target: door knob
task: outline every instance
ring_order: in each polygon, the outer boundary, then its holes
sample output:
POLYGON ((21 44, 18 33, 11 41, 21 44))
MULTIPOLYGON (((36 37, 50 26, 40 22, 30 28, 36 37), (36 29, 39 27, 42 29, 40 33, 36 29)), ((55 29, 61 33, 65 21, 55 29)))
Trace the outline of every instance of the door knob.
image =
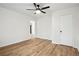
POLYGON ((61 29, 60 32, 62 32, 61 29))

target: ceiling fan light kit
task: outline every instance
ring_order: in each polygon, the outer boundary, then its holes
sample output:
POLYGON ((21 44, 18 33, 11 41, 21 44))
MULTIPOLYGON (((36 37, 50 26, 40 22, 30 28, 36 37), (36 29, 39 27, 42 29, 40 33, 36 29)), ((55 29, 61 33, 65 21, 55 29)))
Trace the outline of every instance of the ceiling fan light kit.
POLYGON ((42 12, 40 10, 36 10, 35 12, 36 14, 40 14, 42 12))

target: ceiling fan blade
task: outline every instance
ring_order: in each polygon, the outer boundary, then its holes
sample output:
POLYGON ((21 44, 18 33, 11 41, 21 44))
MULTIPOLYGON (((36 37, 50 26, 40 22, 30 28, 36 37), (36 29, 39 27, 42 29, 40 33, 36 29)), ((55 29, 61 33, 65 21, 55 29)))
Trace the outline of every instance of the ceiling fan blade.
POLYGON ((49 6, 41 8, 41 10, 43 10, 51 7, 49 6))
POLYGON ((40 9, 41 12, 46 14, 46 12, 45 12, 41 10, 40 9))
POLYGON ((33 3, 36 9, 37 6, 36 3, 33 3))
POLYGON ((25 9, 28 10, 36 10, 34 9, 25 9))

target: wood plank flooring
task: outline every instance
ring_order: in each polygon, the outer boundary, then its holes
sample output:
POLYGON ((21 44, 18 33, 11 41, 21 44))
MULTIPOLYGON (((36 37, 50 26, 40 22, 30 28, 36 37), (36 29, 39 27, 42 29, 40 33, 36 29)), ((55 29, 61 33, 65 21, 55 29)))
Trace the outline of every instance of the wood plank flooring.
POLYGON ((14 44, 0 48, 0 55, 3 56, 78 56, 78 50, 75 48, 68 46, 57 44, 53 44, 50 40, 38 38, 33 38, 19 43, 14 44))

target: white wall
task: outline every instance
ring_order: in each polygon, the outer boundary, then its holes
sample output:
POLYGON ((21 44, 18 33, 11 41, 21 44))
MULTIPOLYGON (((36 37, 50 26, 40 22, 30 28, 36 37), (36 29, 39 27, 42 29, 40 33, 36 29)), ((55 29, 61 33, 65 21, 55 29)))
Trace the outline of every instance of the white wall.
POLYGON ((37 33, 37 37, 45 38, 50 40, 51 36, 51 26, 52 22, 51 18, 52 20, 51 15, 46 15, 42 17, 40 17, 37 19, 37 23, 36 26, 37 24, 36 29, 36 33, 37 31, 36 35, 37 33))
POLYGON ((60 20, 61 18, 59 17, 67 15, 72 15, 72 26, 73 26, 72 30, 73 42, 72 42, 74 47, 75 47, 79 48, 79 44, 78 46, 79 40, 79 16, 78 18, 79 12, 79 7, 75 7, 73 8, 65 9, 54 12, 53 11, 52 20, 52 38, 54 39, 51 39, 57 43, 60 43, 60 38, 59 40, 60 36, 59 32, 60 28, 60 20))
POLYGON ((25 38, 29 38, 29 29, 30 27, 29 26, 30 22, 28 21, 32 20, 32 18, 27 16, 28 15, 23 15, 19 13, 13 11, 0 7, 0 47, 11 44, 25 40, 25 38))

